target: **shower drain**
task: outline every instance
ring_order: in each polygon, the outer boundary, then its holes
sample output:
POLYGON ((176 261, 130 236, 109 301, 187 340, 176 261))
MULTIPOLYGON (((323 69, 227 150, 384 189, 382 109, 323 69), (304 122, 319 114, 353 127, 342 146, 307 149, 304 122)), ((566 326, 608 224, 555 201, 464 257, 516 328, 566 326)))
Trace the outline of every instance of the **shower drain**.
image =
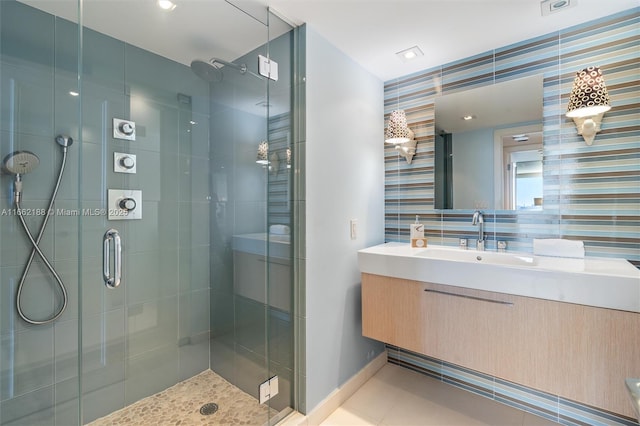
POLYGON ((216 403, 205 403, 200 409, 200 414, 207 416, 207 415, 211 415, 217 412, 219 407, 216 403))

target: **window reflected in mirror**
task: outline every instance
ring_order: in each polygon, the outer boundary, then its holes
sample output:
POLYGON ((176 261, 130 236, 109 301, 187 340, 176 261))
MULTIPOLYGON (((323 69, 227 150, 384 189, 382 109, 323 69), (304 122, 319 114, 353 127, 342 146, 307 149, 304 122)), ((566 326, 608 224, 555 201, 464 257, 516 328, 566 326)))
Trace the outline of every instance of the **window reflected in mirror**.
POLYGON ((435 103, 434 208, 442 209, 543 210, 542 192, 543 175, 542 150, 542 103, 543 83, 541 74, 437 97, 435 103))

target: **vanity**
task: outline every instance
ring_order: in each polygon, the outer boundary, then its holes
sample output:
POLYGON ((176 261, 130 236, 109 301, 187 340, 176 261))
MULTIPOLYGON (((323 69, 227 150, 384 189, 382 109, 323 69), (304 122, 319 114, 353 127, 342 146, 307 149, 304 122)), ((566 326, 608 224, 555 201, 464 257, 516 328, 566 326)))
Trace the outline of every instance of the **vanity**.
POLYGON ((635 417, 624 382, 628 377, 640 377, 640 271, 625 260, 598 258, 572 259, 544 257, 523 253, 495 253, 436 246, 419 249, 400 243, 388 243, 359 251, 358 257, 362 278, 362 306, 363 335, 392 345, 568 399, 630 417, 635 417))
POLYGON ((290 234, 283 235, 259 233, 233 235, 232 244, 234 264, 234 290, 236 294, 246 298, 278 309, 284 312, 291 312, 291 262, 289 258, 290 252, 290 234))

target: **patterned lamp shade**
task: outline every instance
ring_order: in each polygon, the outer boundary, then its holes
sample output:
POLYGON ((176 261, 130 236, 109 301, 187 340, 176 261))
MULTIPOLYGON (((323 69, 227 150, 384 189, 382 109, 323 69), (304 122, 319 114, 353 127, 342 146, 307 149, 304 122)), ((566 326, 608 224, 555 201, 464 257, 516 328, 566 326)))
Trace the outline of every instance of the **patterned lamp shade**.
POLYGON ((385 142, 390 143, 399 144, 407 142, 413 138, 413 132, 408 128, 406 116, 404 110, 394 110, 391 114, 387 129, 385 135, 385 142))
POLYGON ((261 141, 258 147, 256 163, 265 165, 269 164, 268 153, 269 149, 268 142, 266 141, 261 141))
POLYGON ((609 96, 601 70, 597 67, 591 66, 576 73, 568 106, 566 116, 570 118, 594 116, 606 112, 611 108, 609 96))

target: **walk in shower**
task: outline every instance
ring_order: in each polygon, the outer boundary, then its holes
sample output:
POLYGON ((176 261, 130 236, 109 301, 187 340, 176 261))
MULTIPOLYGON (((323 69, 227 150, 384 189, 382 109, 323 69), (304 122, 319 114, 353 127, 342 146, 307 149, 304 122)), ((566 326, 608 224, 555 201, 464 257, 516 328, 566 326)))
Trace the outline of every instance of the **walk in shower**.
POLYGON ((182 0, 163 10, 155 0, 131 1, 60 0, 1 0, 0 5, 0 193, 0 425, 52 425, 109 424, 110 419, 127 417, 133 424, 146 418, 153 422, 274 424, 295 408, 293 239, 292 178, 294 169, 293 64, 296 30, 260 5, 246 2, 182 0), (170 395, 171 404, 159 406, 161 395, 170 395))

